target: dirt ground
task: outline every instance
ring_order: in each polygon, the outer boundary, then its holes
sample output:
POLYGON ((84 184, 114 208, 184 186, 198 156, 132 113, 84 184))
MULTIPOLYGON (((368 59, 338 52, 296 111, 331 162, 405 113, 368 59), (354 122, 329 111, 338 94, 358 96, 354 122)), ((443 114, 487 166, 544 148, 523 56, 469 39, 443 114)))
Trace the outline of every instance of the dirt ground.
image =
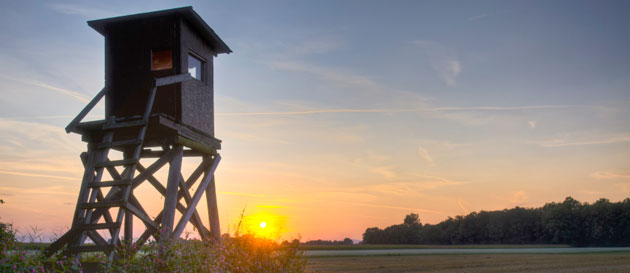
POLYGON ((486 272, 624 272, 630 272, 630 252, 614 252, 612 253, 563 254, 483 254, 461 255, 427 255, 405 256, 370 256, 309 258, 307 268, 308 272, 360 272, 364 273, 381 272, 486 272))

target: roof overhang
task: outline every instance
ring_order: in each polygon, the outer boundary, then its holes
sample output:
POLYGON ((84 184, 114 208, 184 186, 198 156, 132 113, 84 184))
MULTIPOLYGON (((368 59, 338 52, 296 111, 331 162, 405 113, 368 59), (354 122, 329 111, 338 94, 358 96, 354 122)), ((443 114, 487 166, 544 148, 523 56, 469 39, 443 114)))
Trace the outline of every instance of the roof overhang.
POLYGON ((158 17, 173 15, 179 16, 189 23, 191 27, 197 31, 213 48, 215 54, 228 53, 232 53, 232 51, 225 43, 203 19, 195 12, 191 6, 185 7, 157 11, 123 16, 87 21, 88 25, 105 37, 106 35, 107 26, 113 23, 118 23, 122 22, 139 20, 158 17))

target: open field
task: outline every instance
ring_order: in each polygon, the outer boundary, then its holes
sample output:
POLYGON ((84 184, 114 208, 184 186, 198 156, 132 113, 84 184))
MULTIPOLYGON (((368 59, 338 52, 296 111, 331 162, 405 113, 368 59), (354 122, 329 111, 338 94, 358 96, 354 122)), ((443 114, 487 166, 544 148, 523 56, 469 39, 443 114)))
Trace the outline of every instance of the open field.
POLYGON ((630 252, 630 247, 575 247, 553 248, 485 248, 481 247, 477 248, 462 248, 455 247, 451 248, 442 248, 388 249, 366 249, 344 250, 309 250, 305 251, 305 256, 310 257, 322 257, 326 256, 330 257, 353 256, 378 256, 411 255, 443 255, 466 254, 577 254, 598 253, 621 252, 630 252))
POLYGON ((526 244, 511 245, 507 244, 481 244, 459 245, 418 245, 412 244, 408 245, 400 244, 387 245, 371 244, 356 244, 352 245, 300 245, 300 250, 351 250, 392 249, 495 249, 502 248, 500 249, 520 248, 565 248, 570 247, 570 245, 558 244, 538 244, 534 245, 526 244))
POLYGON ((612 252, 610 253, 566 254, 483 254, 429 255, 403 256, 366 256, 344 257, 330 257, 308 258, 307 271, 334 272, 360 272, 364 273, 381 272, 630 272, 630 252, 612 252))

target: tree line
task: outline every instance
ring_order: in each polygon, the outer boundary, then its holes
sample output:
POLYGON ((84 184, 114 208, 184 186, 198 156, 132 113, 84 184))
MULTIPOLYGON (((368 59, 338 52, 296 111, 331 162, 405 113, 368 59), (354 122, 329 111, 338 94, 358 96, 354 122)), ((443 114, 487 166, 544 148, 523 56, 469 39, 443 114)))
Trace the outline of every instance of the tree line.
POLYGON ((352 240, 349 238, 345 238, 345 239, 341 241, 333 240, 320 240, 322 239, 315 240, 311 240, 300 244, 304 245, 353 245, 353 240, 352 240))
POLYGON ((518 207, 496 211, 487 211, 473 212, 464 216, 450 217, 446 220, 434 225, 421 223, 419 215, 413 213, 406 216, 402 224, 393 225, 383 229, 376 227, 367 228, 363 236, 363 244, 567 244, 575 246, 630 246, 630 197, 620 202, 611 202, 607 199, 601 199, 591 204, 580 202, 568 196, 563 202, 558 203, 552 202, 538 208, 526 208, 518 207))

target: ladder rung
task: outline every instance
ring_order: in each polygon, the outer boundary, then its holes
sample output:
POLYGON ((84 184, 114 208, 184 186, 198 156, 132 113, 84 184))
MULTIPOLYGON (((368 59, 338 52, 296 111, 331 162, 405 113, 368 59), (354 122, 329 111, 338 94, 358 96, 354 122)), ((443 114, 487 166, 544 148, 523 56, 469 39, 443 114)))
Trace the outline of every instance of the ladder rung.
POLYGON ((137 145, 142 144, 142 141, 138 139, 129 139, 131 140, 127 140, 115 141, 111 142, 99 143, 97 146, 97 148, 106 148, 120 146, 137 145))
POLYGON ((120 201, 100 201, 102 202, 90 203, 84 203, 79 205, 79 209, 84 209, 101 208, 120 207, 124 206, 124 202, 120 201))
POLYGON ((137 159, 131 158, 130 159, 126 159, 109 161, 98 163, 94 166, 96 167, 100 167, 115 166, 130 165, 135 164, 139 161, 137 159))
POLYGON ((139 119, 141 120, 135 120, 123 122, 104 124, 103 127, 104 130, 120 128, 132 127, 143 126, 147 124, 147 121, 143 119, 139 119))
POLYGON ((125 186, 131 185, 131 179, 119 179, 121 180, 104 181, 96 183, 90 183, 89 182, 88 187, 92 188, 101 187, 123 186, 125 186))
POLYGON ((112 251, 116 248, 114 246, 110 245, 102 246, 92 245, 84 246, 72 246, 68 247, 67 251, 71 253, 88 252, 97 252, 101 251, 106 252, 112 251))
POLYGON ((108 223, 88 224, 79 224, 77 225, 77 229, 81 230, 85 230, 104 229, 116 228, 120 227, 121 224, 117 222, 113 222, 115 223, 108 223))

